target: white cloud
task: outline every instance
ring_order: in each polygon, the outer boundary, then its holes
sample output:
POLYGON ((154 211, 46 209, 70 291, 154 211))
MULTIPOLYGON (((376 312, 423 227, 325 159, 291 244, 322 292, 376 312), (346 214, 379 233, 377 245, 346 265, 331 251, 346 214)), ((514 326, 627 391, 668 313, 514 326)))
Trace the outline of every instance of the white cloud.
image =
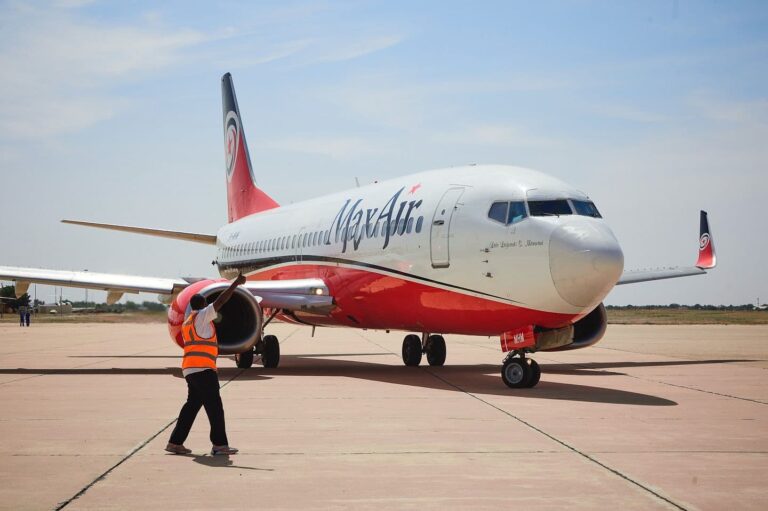
POLYGON ((734 100, 721 98, 707 92, 699 91, 691 94, 688 102, 692 109, 699 115, 708 119, 717 121, 734 122, 755 122, 764 123, 768 122, 768 100, 764 99, 748 100, 734 100))
POLYGON ((521 127, 508 124, 485 123, 465 126, 451 131, 438 132, 432 135, 432 141, 445 144, 463 144, 470 145, 511 147, 515 146, 544 147, 559 144, 555 139, 531 134, 521 127))
POLYGON ((385 36, 374 36, 356 40, 336 41, 332 43, 333 47, 326 50, 320 50, 316 60, 318 62, 337 62, 355 59, 373 53, 389 48, 398 44, 403 41, 404 37, 397 35, 389 35, 385 36))
POLYGON ((0 85, 0 135, 15 138, 66 133, 78 130, 111 117, 125 104, 125 100, 109 96, 109 87, 141 78, 149 72, 175 65, 183 59, 185 50, 205 40, 205 35, 195 31, 96 24, 73 15, 22 8, 5 13, 10 23, 0 38, 3 50, 0 54, 0 67, 5 71, 0 85))
POLYGON ((261 144, 268 148, 286 151, 313 154, 329 157, 336 160, 349 160, 383 153, 383 148, 370 139, 351 136, 316 136, 306 135, 264 140, 261 144))
POLYGON ((662 123, 672 120, 670 116, 642 109, 631 105, 627 105, 606 103, 601 103, 595 105, 590 108, 592 112, 598 115, 616 119, 642 123, 662 123))

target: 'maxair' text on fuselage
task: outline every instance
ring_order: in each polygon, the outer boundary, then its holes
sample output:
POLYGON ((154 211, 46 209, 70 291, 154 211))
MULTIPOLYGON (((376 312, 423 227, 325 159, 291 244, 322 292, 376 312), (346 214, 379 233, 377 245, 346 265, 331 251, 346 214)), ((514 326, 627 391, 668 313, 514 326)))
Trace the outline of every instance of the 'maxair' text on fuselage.
POLYGON ((333 241, 342 243, 341 253, 346 253, 349 240, 353 250, 357 250, 363 238, 373 238, 381 236, 382 240, 382 249, 386 248, 389 244, 391 236, 405 234, 409 222, 417 221, 417 231, 420 231, 423 215, 414 221, 414 215, 422 204, 422 200, 399 200, 406 187, 402 187, 390 197, 382 207, 367 207, 362 198, 355 200, 347 199, 331 223, 329 234, 326 244, 330 244, 333 235, 333 241))

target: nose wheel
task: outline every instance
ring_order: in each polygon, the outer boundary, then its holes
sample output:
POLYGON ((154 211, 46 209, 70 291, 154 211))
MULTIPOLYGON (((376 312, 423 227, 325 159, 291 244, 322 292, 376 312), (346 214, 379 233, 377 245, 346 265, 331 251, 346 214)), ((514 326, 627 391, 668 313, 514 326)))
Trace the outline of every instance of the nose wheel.
POLYGON ((540 367, 536 361, 520 356, 512 354, 504 360, 501 370, 502 379, 507 386, 511 388, 531 388, 537 385, 540 379, 541 373, 540 367))

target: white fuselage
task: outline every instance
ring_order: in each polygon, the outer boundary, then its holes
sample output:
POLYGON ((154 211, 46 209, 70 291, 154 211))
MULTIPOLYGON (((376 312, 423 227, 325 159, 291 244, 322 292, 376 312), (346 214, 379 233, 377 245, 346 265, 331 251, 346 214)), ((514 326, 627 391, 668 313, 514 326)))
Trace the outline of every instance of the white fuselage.
MULTIPOLYGON (((467 166, 418 173, 258 213, 224 226, 218 233, 218 263, 222 275, 229 277, 242 270, 252 279, 279 278, 292 267, 301 268, 304 276, 324 268, 353 269, 456 294, 535 311, 579 318, 600 303, 619 278, 623 268, 623 257, 618 242, 602 218, 575 214, 537 216, 530 210, 528 201, 568 200, 573 209, 575 201, 589 201, 587 195, 560 181, 539 172, 508 166, 467 166), (524 216, 508 224, 490 218, 492 204, 507 201, 524 206, 524 216)), ((352 299, 364 300, 377 291, 363 278, 355 296, 354 283, 341 280, 335 286, 352 299)), ((425 292, 422 303, 430 297, 425 292)))

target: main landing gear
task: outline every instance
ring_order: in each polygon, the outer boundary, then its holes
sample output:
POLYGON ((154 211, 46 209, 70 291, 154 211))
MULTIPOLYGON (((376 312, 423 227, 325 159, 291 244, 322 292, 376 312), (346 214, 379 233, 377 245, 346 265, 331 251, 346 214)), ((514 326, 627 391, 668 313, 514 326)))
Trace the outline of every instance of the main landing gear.
POLYGON ((262 363, 265 368, 274 368, 278 367, 280 358, 280 346, 277 337, 273 335, 266 335, 255 344, 253 349, 243 353, 235 355, 235 360, 238 368, 249 368, 253 365, 254 355, 261 355, 262 363))
POLYGON ((540 368, 537 362, 531 359, 527 359, 523 351, 519 352, 515 351, 508 354, 503 363, 501 370, 502 379, 507 386, 511 388, 529 388, 533 387, 539 382, 541 374, 540 368))
POLYGON ((403 341, 402 348, 402 357, 403 361, 406 366, 417 366, 421 363, 422 354, 427 354, 427 360, 430 366, 442 366, 445 362, 447 350, 444 338, 440 335, 423 333, 421 339, 417 335, 413 334, 406 335, 403 341))

